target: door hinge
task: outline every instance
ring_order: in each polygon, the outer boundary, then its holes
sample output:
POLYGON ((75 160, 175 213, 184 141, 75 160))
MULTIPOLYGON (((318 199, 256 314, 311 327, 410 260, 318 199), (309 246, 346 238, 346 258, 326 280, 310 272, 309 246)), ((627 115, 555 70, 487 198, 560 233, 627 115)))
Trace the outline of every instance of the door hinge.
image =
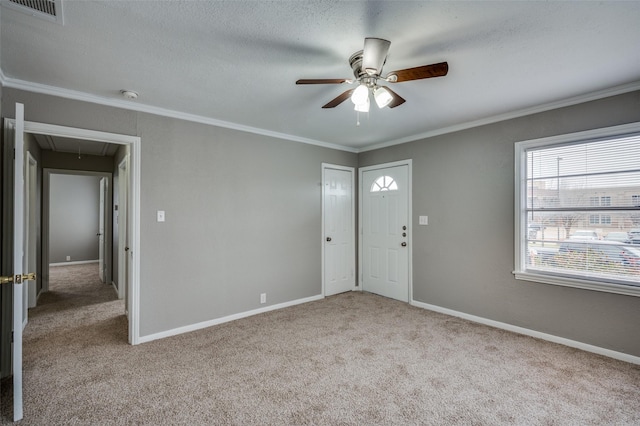
POLYGON ((14 333, 12 330, 11 335, 11 343, 15 342, 14 341, 14 333))

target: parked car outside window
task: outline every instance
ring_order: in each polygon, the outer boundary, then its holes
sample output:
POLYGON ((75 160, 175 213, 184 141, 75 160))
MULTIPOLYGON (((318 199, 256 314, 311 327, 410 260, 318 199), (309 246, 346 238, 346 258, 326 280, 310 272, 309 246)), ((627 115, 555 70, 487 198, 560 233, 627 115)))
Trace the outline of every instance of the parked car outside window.
POLYGON ((609 241, 616 241, 624 243, 628 243, 629 241, 629 236, 627 232, 619 232, 615 231, 617 232, 609 232, 604 238, 604 240, 609 241))
POLYGON ((572 234, 570 235, 569 239, 574 240, 598 240, 598 235, 595 231, 591 230, 577 230, 572 234))
POLYGON ((632 228, 628 233, 628 243, 633 244, 639 244, 640 246, 640 228, 632 228))
POLYGON ((632 247, 616 241, 599 241, 594 243, 586 241, 566 241, 560 244, 555 260, 556 264, 569 269, 582 270, 588 270, 596 272, 607 273, 621 274, 625 275, 629 274, 636 275, 640 274, 640 248, 632 247))

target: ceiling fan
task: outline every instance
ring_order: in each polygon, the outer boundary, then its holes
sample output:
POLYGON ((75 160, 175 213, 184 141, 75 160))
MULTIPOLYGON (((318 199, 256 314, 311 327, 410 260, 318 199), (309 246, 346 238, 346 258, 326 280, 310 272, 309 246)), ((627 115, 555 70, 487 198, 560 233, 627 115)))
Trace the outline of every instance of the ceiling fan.
POLYGON ((326 104, 321 108, 334 108, 350 97, 355 106, 355 110, 361 112, 368 112, 370 104, 369 95, 371 92, 375 101, 379 108, 389 107, 394 108, 404 103, 404 99, 388 87, 379 85, 379 82, 395 83, 444 76, 448 73, 448 63, 444 62, 389 72, 386 76, 382 77, 382 69, 386 61, 387 55, 391 42, 380 38, 365 38, 364 49, 353 54, 348 60, 356 79, 298 79, 295 84, 339 84, 346 83, 351 84, 358 83, 357 87, 344 92, 326 104))

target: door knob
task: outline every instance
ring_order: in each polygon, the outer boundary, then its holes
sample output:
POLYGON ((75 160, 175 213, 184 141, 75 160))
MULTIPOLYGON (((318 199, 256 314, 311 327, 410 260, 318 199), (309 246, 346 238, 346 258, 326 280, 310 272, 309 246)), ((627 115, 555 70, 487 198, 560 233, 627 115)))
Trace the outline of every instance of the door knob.
POLYGON ((332 241, 332 238, 331 237, 327 237, 326 240, 328 242, 332 241))
POLYGON ((5 284, 14 282, 17 284, 21 283, 24 281, 32 280, 36 280, 36 274, 34 273, 29 273, 27 274, 23 274, 12 276, 6 276, 0 277, 0 284, 5 284))
POLYGON ((406 247, 407 245, 407 243, 406 242, 402 242, 401 245, 402 247, 406 247))

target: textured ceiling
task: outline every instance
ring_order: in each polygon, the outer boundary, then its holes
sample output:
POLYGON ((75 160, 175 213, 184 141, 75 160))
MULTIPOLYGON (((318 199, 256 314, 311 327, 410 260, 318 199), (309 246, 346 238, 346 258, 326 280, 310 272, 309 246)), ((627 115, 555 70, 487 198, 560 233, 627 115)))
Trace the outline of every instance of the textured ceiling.
POLYGON ((49 22, 3 7, 0 13, 0 66, 6 86, 87 94, 100 101, 125 104, 140 110, 162 109, 191 115, 223 125, 288 137, 299 140, 332 144, 354 150, 413 138, 619 86, 634 87, 640 80, 640 2, 375 2, 322 0, 289 2, 219 1, 64 1, 64 25, 49 22), (392 41, 385 71, 447 61, 450 73, 445 77, 394 84, 391 88, 407 100, 400 108, 378 110, 373 104, 369 115, 361 115, 361 125, 356 127, 356 113, 348 100, 333 110, 320 107, 348 88, 343 85, 296 86, 298 78, 352 78, 348 57, 362 48, 364 37, 381 37, 392 41), (141 93, 137 101, 125 101, 119 94, 121 88, 141 93))

